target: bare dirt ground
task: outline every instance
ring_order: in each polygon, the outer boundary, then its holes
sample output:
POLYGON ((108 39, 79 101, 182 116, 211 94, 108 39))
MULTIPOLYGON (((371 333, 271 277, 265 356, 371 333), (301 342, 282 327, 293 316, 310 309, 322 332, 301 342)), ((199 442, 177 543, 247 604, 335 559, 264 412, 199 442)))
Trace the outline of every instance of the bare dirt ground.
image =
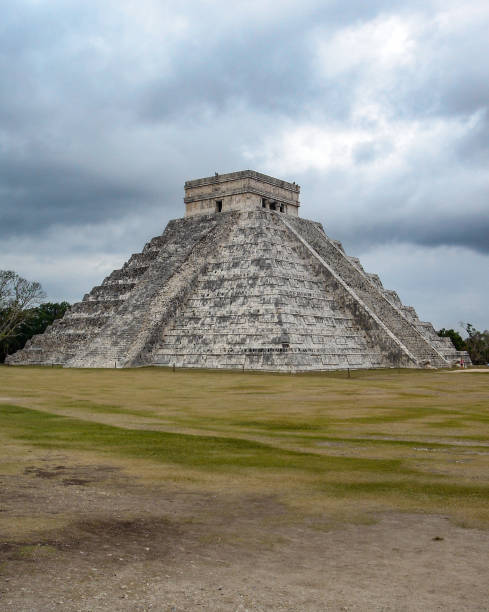
POLYGON ((489 532, 458 527, 443 516, 390 513, 372 516, 372 524, 329 524, 313 515, 304 515, 300 521, 272 495, 213 494, 145 483, 130 476, 115 464, 80 463, 67 455, 33 451, 31 462, 20 473, 0 476, 0 517, 31 517, 33 533, 26 538, 25 521, 17 536, 14 528, 0 546, 0 609, 21 612, 61 610, 71 611, 220 610, 224 611, 307 610, 415 611, 420 610, 489 610, 489 532))
POLYGON ((471 368, 469 369, 452 370, 451 373, 465 373, 482 372, 489 373, 489 368, 471 368))

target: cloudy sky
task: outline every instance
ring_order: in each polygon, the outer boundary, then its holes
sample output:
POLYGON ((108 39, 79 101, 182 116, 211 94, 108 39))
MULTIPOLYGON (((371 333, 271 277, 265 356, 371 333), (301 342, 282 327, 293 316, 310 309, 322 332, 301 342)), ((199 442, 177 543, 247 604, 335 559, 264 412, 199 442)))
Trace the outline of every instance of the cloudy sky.
POLYGON ((359 256, 366 270, 380 274, 384 284, 438 328, 469 321, 481 329, 489 327, 489 9, 488 0, 367 0, 189 0, 180 3, 160 0, 2 0, 0 35, 0 266, 41 282, 51 300, 75 301, 162 230, 169 219, 183 216, 183 183, 187 179, 249 168, 301 184, 302 216, 322 222, 329 236, 343 241, 348 254, 359 256))

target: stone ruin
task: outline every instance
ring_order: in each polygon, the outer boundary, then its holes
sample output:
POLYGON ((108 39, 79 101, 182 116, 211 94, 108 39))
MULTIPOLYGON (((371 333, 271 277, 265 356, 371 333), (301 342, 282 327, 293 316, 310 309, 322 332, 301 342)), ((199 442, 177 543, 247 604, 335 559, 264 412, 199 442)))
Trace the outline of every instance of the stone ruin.
POLYGON ((369 368, 448 367, 462 359, 469 364, 468 354, 456 351, 450 339, 438 337, 432 325, 419 319, 413 307, 403 305, 396 292, 384 288, 378 276, 365 271, 357 258, 347 255, 339 242, 328 237, 319 223, 298 217, 300 186, 248 170, 185 182, 186 217, 170 221, 162 234, 149 241, 140 253, 133 254, 122 268, 116 270, 41 335, 34 336, 22 350, 7 358, 10 364, 58 364, 68 367, 112 368, 146 366, 171 366, 190 368, 217 368, 290 372, 369 368))

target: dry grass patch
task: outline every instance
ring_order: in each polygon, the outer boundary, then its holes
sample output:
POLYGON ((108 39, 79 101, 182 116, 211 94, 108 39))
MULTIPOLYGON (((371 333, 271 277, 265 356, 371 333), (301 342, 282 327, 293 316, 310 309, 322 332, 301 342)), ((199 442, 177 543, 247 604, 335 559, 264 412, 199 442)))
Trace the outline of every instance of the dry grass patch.
MULTIPOLYGON (((489 407, 486 377, 453 377, 450 372, 424 371, 355 371, 350 379, 343 373, 286 376, 269 374, 152 369, 124 370, 76 370, 0 367, 0 381, 3 396, 17 398, 15 402, 0 402, 0 425, 5 442, 15 445, 19 456, 30 451, 92 456, 93 462, 113 462, 144 481, 219 492, 272 493, 292 507, 316 514, 326 512, 356 520, 367 520, 368 512, 389 510, 441 512, 469 524, 489 524, 486 507, 489 496, 489 407)), ((12 462, 4 458, 3 473, 12 472, 12 462)))

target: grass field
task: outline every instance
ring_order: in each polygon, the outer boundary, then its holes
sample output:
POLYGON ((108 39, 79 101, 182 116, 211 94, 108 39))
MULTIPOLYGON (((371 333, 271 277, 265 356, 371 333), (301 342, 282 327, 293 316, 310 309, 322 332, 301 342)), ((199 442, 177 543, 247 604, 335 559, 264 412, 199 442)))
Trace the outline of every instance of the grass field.
POLYGON ((0 609, 21 612, 133 612, 166 611, 265 612, 342 610, 419 612, 438 609, 457 612, 487 609, 489 523, 489 372, 411 371, 370 371, 290 376, 283 375, 160 369, 112 370, 0 367, 0 609))
MULTIPOLYGON (((1 367, 0 372, 0 440, 4 450, 0 458, 0 475, 24 471, 35 453, 64 453, 64 457, 84 457, 92 463, 111 461, 142 482, 167 483, 190 490, 272 495, 298 516, 309 514, 337 521, 370 522, 381 511, 402 511, 443 514, 462 526, 489 527, 489 373, 405 370, 352 372, 350 379, 345 372, 289 376, 283 375, 160 369, 114 370, 77 370, 1 367)), ((0 525, 8 526, 8 517, 3 516, 0 525)))

